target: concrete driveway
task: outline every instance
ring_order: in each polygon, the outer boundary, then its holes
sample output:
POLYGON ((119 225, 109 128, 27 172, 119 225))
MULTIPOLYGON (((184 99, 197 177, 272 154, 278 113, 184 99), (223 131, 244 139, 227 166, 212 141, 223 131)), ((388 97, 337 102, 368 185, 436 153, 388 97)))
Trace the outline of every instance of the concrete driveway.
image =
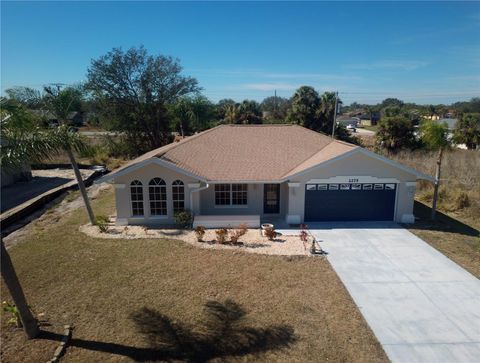
POLYGON ((405 229, 394 223, 377 222, 373 223, 318 223, 309 225, 311 231, 320 242, 323 249, 328 252, 328 259, 343 282, 392 362, 480 362, 480 281, 472 275, 426 243, 405 229))

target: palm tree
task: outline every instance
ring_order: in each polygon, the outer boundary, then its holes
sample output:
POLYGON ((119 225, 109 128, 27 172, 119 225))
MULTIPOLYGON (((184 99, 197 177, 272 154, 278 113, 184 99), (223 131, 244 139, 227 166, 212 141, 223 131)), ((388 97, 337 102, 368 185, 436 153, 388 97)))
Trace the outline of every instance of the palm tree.
POLYGON ((436 210, 441 173, 441 165, 444 151, 450 146, 450 142, 448 138, 448 127, 445 123, 441 124, 429 120, 423 122, 420 129, 421 138, 425 145, 432 150, 438 151, 438 154, 436 164, 436 169, 434 185, 434 191, 431 216, 432 220, 436 220, 436 210))
MULTIPOLYGON (((36 132, 26 132, 15 126, 15 121, 17 117, 29 124, 22 116, 25 110, 13 102, 2 99, 1 105, 2 113, 2 117, 6 116, 1 125, 0 132, 1 150, 0 163, 2 170, 7 170, 22 166, 29 160, 33 160, 39 157, 46 156, 52 149, 54 142, 44 134, 36 132)), ((2 239, 0 237, 1 273, 2 277, 16 307, 26 336, 30 339, 36 337, 39 332, 37 321, 28 306, 27 301, 8 252, 2 239)), ((22 124, 21 127, 26 128, 27 124, 22 124)))
POLYGON ((60 122, 59 131, 59 136, 64 136, 64 141, 62 144, 63 149, 67 154, 73 169, 79 188, 82 197, 86 208, 89 219, 92 225, 96 223, 95 217, 89 201, 85 186, 73 152, 72 142, 75 138, 73 132, 70 132, 68 125, 68 117, 71 112, 79 109, 82 101, 82 93, 80 89, 71 87, 64 88, 63 90, 58 89, 56 90, 50 87, 45 87, 44 90, 45 91, 44 102, 46 109, 54 114, 60 122))
MULTIPOLYGON (((1 123, 0 134, 1 147, 0 164, 2 170, 11 170, 32 162, 43 160, 68 147, 71 150, 81 150, 85 146, 77 134, 71 132, 68 127, 63 125, 56 129, 46 130, 39 128, 29 116, 24 107, 12 100, 1 99, 2 116, 7 115, 1 123)), ((30 310, 10 257, 2 239, 0 239, 1 267, 1 274, 19 314, 25 334, 30 339, 36 337, 39 332, 37 321, 33 316, 30 310)))
POLYGON ((231 124, 235 124, 237 121, 239 117, 239 112, 240 112, 239 108, 240 107, 235 104, 229 104, 225 106, 225 115, 224 119, 227 123, 231 124))

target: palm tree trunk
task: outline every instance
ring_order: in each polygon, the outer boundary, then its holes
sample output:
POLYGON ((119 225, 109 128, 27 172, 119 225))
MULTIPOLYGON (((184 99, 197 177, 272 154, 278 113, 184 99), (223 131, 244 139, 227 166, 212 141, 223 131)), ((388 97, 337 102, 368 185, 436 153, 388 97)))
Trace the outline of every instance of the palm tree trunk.
POLYGON ((18 311, 23 327, 25 333, 29 339, 35 338, 39 333, 37 321, 33 316, 28 306, 27 302, 10 257, 2 239, 0 240, 1 247, 1 275, 10 293, 14 304, 18 311))
POLYGON ((436 164, 436 172, 434 186, 434 191, 432 205, 431 219, 434 220, 436 219, 436 210, 440 180, 441 170, 441 166, 443 154, 443 148, 440 148, 436 164))
POLYGON ((73 169, 76 177, 80 192, 84 201, 85 207, 86 207, 89 218, 92 225, 96 224, 96 222, 94 214, 90 204, 85 186, 79 169, 72 151, 71 149, 66 149, 67 153, 73 169))

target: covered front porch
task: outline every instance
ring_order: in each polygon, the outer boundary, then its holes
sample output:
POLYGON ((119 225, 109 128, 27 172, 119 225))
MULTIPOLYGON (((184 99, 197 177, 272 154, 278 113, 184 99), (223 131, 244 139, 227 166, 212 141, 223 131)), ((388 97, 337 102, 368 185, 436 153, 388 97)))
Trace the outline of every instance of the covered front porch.
POLYGON ((196 227, 200 225, 207 228, 236 227, 241 224, 245 224, 250 228, 258 228, 263 223, 271 223, 277 225, 287 225, 286 218, 288 210, 289 198, 289 187, 287 182, 282 183, 265 183, 233 184, 218 183, 205 185, 197 194, 193 193, 194 197, 193 204, 195 206, 193 210, 194 217, 193 226, 196 227))

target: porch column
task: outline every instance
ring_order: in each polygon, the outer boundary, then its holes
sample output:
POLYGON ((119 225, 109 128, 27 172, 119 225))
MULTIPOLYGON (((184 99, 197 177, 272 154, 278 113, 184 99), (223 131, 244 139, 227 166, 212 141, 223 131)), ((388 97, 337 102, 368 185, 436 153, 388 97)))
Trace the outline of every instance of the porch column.
POLYGON ((113 183, 115 190, 115 199, 117 216, 116 217, 116 225, 128 225, 128 218, 130 215, 131 205, 130 207, 129 193, 129 189, 126 184, 113 183))
POLYGON ((300 185, 302 184, 298 182, 288 182, 288 209, 286 217, 286 222, 289 224, 300 224, 302 219, 300 210, 299 210, 301 203, 302 198, 301 194, 301 190, 300 185))
POLYGON ((398 184, 397 199, 397 208, 396 221, 403 223, 415 223, 415 218, 413 213, 414 203, 414 199, 416 188, 416 182, 412 181, 413 182, 404 182, 398 184))
POLYGON ((193 215, 197 215, 200 214, 200 191, 198 191, 201 185, 200 183, 189 183, 188 185, 190 198, 189 203, 189 208, 193 215))

